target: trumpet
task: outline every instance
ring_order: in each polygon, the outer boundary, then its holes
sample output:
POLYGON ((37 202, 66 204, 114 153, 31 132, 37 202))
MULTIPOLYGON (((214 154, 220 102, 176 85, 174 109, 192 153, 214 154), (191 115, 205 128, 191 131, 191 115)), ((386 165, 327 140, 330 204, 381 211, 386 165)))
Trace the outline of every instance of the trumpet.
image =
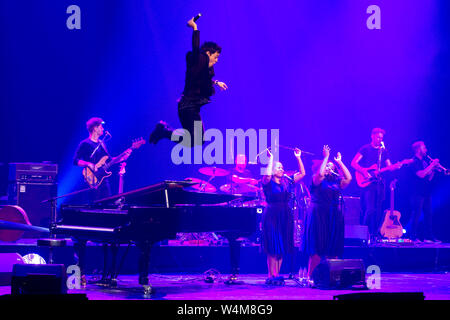
MULTIPOLYGON (((442 172, 446 174, 450 174, 450 171, 446 168, 440 164, 438 163, 436 167, 436 170, 442 172)), ((435 160, 433 159, 427 154, 427 156, 426 154, 427 158, 431 161, 430 162, 435 160)))

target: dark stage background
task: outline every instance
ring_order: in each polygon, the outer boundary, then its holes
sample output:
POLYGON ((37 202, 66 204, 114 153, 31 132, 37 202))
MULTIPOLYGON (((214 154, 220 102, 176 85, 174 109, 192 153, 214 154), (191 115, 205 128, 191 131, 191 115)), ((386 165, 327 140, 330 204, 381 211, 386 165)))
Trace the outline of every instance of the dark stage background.
MULTIPOLYGON (((280 129, 280 143, 320 154, 323 144, 330 144, 333 153, 342 151, 344 162, 348 165, 360 146, 370 141, 370 132, 373 127, 386 128, 385 142, 394 162, 412 156, 411 144, 418 139, 425 141, 432 156, 440 158, 443 165, 450 166, 448 115, 450 84, 450 3, 446 1, 364 1, 339 0, 333 1, 218 1, 70 0, 0 0, 0 79, 1 193, 6 194, 7 163, 51 161, 59 164, 58 194, 62 195, 80 188, 80 169, 71 164, 77 144, 88 135, 84 123, 92 116, 101 116, 113 137, 108 146, 114 155, 127 148, 133 139, 141 136, 146 139, 158 120, 164 119, 175 127, 179 126, 176 102, 184 86, 185 54, 190 48, 192 30, 185 26, 187 20, 199 12, 204 15, 198 22, 202 40, 214 40, 224 48, 215 69, 217 78, 227 83, 229 91, 216 93, 212 103, 203 108, 202 113, 206 128, 231 129, 280 129), (81 7, 81 30, 70 30, 66 27, 67 7, 73 3, 81 7), (381 8, 381 30, 370 30, 366 27, 367 7, 374 4, 381 8)), ((201 166, 173 165, 170 156, 173 143, 164 140, 156 146, 147 145, 134 152, 128 161, 125 183, 126 191, 158 182, 164 179, 207 178, 196 171, 201 166)), ((437 177, 434 195, 434 205, 436 235, 450 241, 450 177, 437 177)), ((397 192, 397 206, 403 214, 403 225, 408 222, 406 168, 395 174, 401 178, 397 192)), ((282 150, 279 157, 287 169, 295 169, 295 159, 290 151, 282 150)), ((357 185, 353 182, 345 194, 359 196, 357 185)), ((310 181, 312 156, 304 156, 310 181)), ((118 178, 115 174, 111 180, 115 191, 118 178)), ((218 188, 224 181, 216 178, 215 183, 218 188)))

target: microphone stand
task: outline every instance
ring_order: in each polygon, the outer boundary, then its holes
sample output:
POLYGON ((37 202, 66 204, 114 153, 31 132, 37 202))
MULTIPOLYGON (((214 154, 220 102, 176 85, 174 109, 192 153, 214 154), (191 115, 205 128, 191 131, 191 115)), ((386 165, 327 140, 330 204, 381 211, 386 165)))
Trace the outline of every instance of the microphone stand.
POLYGON ((53 230, 56 224, 57 214, 57 200, 61 198, 73 195, 91 190, 91 188, 82 189, 63 195, 55 197, 41 201, 41 204, 50 203, 51 207, 51 221, 49 230, 50 232, 50 237, 46 239, 37 239, 37 246, 44 246, 49 247, 49 264, 53 264, 53 247, 61 247, 66 246, 66 239, 57 239, 55 234, 54 234, 53 230))

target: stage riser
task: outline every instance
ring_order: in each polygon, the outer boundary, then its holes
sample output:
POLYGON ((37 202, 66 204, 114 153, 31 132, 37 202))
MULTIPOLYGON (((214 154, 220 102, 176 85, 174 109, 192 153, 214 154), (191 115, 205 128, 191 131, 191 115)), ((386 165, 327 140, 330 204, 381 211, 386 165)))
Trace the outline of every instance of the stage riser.
MULTIPOLYGON (((363 259, 366 267, 370 265, 378 265, 382 272, 435 272, 450 271, 450 248, 370 248, 346 247, 343 258, 352 259, 363 259)), ((151 256, 150 273, 202 273, 212 268, 228 275, 230 269, 229 264, 229 247, 179 246, 162 246, 153 248, 151 256)), ((259 247, 243 247, 241 253, 241 273, 267 273, 266 257, 259 247)), ((102 269, 103 265, 103 247, 95 245, 87 246, 87 273, 93 273, 102 269)), ((0 253, 18 253, 23 256, 29 253, 35 253, 48 260, 49 249, 30 245, 6 245, 0 247, 0 253)), ((120 273, 125 274, 137 274, 138 249, 133 246, 129 248, 127 256, 120 273)), ((67 265, 74 264, 73 246, 62 247, 53 250, 55 262, 67 265)), ((293 256, 294 264, 291 268, 290 257, 286 258, 283 263, 282 273, 288 273, 293 270, 297 272, 301 266, 306 266, 306 259, 300 251, 293 256)), ((121 246, 119 250, 119 262, 126 250, 126 246, 121 246)))

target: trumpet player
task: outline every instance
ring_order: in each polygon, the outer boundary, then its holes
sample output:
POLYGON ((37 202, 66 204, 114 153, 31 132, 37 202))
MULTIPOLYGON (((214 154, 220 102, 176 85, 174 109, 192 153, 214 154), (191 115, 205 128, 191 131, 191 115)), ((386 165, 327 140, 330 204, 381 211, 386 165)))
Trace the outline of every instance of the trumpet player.
POLYGON ((433 236, 432 209, 431 184, 437 170, 446 170, 439 163, 439 159, 431 159, 427 154, 428 151, 424 142, 422 141, 418 141, 412 144, 412 148, 414 153, 413 163, 411 165, 413 179, 411 197, 410 199, 412 211, 411 216, 411 229, 410 238, 417 243, 421 242, 418 237, 418 229, 419 221, 422 211, 424 215, 424 242, 429 243, 441 243, 433 236))

